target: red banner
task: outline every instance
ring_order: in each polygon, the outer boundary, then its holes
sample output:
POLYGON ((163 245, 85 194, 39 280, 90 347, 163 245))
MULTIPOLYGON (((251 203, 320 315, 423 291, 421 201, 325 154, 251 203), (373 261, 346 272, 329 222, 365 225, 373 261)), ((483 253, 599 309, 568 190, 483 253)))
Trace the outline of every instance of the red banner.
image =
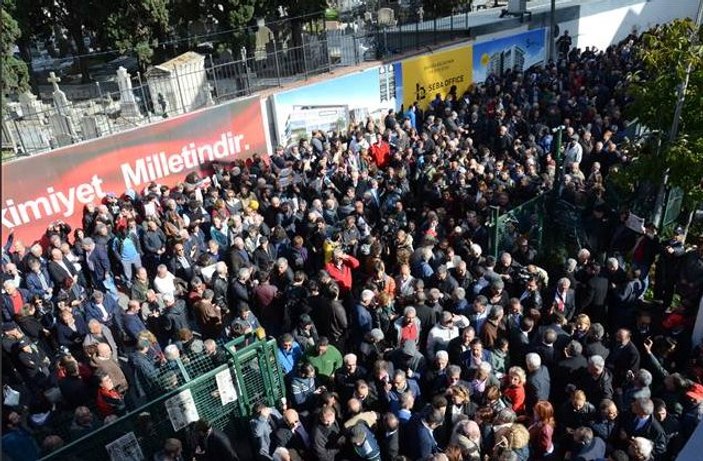
POLYGON ((260 100, 256 97, 229 103, 165 120, 158 123, 16 161, 2 165, 2 242, 10 230, 27 244, 40 239, 51 222, 62 220, 74 228, 80 227, 84 206, 89 203, 99 204, 107 193, 113 192, 119 196, 130 189, 139 192, 150 182, 171 186, 183 180, 188 172, 201 170, 212 161, 231 161, 267 151, 267 133, 260 100))

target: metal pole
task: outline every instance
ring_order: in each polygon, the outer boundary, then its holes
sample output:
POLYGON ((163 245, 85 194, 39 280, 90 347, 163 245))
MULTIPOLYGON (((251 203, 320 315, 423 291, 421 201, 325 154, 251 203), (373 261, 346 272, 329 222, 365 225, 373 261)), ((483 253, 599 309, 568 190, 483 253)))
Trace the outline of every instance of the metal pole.
POLYGON ((561 125, 552 131, 556 131, 555 150, 554 156, 554 160, 556 164, 555 181, 555 191, 561 183, 564 174, 562 161, 561 157, 562 143, 562 135, 565 128, 563 125, 561 125))
POLYGON ((15 126, 15 129, 18 135, 23 152, 24 157, 25 156, 29 156, 30 155, 28 151, 24 142, 23 136, 20 130, 16 119, 12 119, 15 126))
POLYGON ((556 52, 554 32, 556 28, 556 0, 551 0, 550 13, 550 25, 548 41, 549 49, 548 59, 554 61, 556 52))
MULTIPOLYGON (((96 84, 98 91, 101 103, 102 105, 103 103, 103 95, 101 87, 100 82, 96 82, 96 84)), ((112 134, 112 127, 111 123, 110 118, 107 114, 103 114, 106 118, 106 120, 108 128, 109 133, 112 134)))
POLYGON ((495 206, 491 206, 491 222, 492 230, 491 228, 492 242, 492 246, 491 251, 495 259, 497 260, 499 251, 498 247, 499 241, 498 243, 499 237, 498 223, 500 212, 499 207, 495 206))
POLYGON ((355 65, 358 65, 359 63, 359 57, 357 37, 354 33, 353 37, 353 41, 354 55, 355 65))
MULTIPOLYGON (((669 142, 673 143, 677 137, 683 106, 685 101, 686 93, 689 82, 693 64, 692 60, 689 60, 686 70, 685 76, 683 81, 678 88, 678 96, 675 108, 675 112, 671 130, 669 134, 669 142)), ((703 21, 703 0, 699 0, 698 12, 695 26, 691 35, 690 40, 691 47, 698 45, 698 32, 703 21)))
POLYGON ((279 59, 277 45, 276 41, 274 36, 272 40, 274 52, 274 56, 276 72, 277 79, 278 83, 278 87, 282 86, 281 80, 281 76, 279 59))
POLYGON ((140 90, 142 94, 142 99, 144 102, 144 106, 146 111, 148 122, 151 123, 149 107, 148 108, 146 94, 144 88, 141 77, 141 72, 138 71, 137 74, 138 81, 140 86, 140 90))
POLYGON ((219 89, 217 83, 217 74, 211 52, 209 55, 208 55, 213 76, 213 80, 215 93, 215 98, 217 98, 219 94, 219 89))
POLYGON ((418 49, 419 47, 419 19, 415 24, 415 49, 418 49))
POLYGON ((307 66, 305 48, 305 40, 304 35, 305 34, 301 33, 301 43, 302 45, 303 63, 305 80, 309 79, 308 78, 307 66))
POLYGON ((433 25, 434 25, 433 29, 434 35, 434 43, 436 46, 438 39, 437 20, 436 15, 435 13, 435 16, 433 20, 433 25))
POLYGON ((176 80, 179 92, 179 96, 180 96, 182 110, 181 113, 185 113, 186 111, 185 101, 183 97, 182 90, 179 77, 178 72, 176 68, 174 68, 174 73, 176 80))

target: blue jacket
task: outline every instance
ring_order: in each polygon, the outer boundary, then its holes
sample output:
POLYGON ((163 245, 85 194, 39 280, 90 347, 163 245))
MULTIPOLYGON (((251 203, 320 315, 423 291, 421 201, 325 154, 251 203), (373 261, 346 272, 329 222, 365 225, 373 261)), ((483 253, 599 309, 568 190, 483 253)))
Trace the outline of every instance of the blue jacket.
POLYGON ((139 315, 140 314, 128 314, 124 313, 122 323, 124 331, 131 339, 136 340, 139 333, 147 329, 145 325, 139 315))
POLYGON ((121 309, 116 302, 112 298, 110 295, 106 294, 103 300, 103 306, 108 314, 108 321, 103 321, 103 315, 101 311, 94 301, 91 301, 86 307, 85 312, 87 321, 94 319, 98 320, 99 322, 108 326, 112 326, 114 322, 121 324, 121 317, 120 319, 121 309))
POLYGON ((91 276, 91 281, 94 287, 102 287, 102 283, 107 276, 111 274, 109 257, 106 249, 99 245, 96 245, 94 250, 90 255, 85 257, 94 265, 92 271, 86 260, 85 267, 87 271, 91 276))
POLYGON ((368 461, 380 461, 381 459, 380 447, 373 433, 365 424, 361 423, 361 425, 366 433, 366 440, 360 445, 353 445, 354 451, 359 458, 368 461))
MULTIPOLYGON (((12 299, 8 294, 2 293, 2 307, 3 321, 7 322, 14 320, 15 315, 14 310, 12 299)), ((23 305, 29 302, 31 296, 29 291, 22 288, 17 289, 20 293, 23 301, 23 305)))
POLYGON ((439 452, 438 444, 435 440, 431 429, 425 425, 421 417, 418 416, 410 421, 407 434, 406 447, 406 453, 412 460, 422 460, 426 459, 431 455, 439 452))
POLYGON ((359 341, 369 332, 373 329, 373 319, 370 312, 366 307, 361 304, 357 304, 355 307, 356 319, 357 325, 359 329, 360 336, 359 341))
POLYGON ((59 345, 69 347, 82 346, 83 341, 88 332, 87 324, 80 315, 74 315, 76 330, 75 331, 63 323, 59 321, 56 326, 56 331, 57 341, 59 345))
POLYGON ((401 407, 400 401, 401 397, 404 392, 410 391, 414 397, 417 405, 421 396, 420 388, 417 383, 414 379, 406 379, 407 384, 406 389, 401 392, 393 388, 388 392, 384 392, 386 400, 388 401, 390 411, 397 415, 401 407))
POLYGON ((290 374, 295 368, 300 359, 303 355, 303 350, 297 342, 294 342, 290 351, 284 351, 279 347, 277 348, 276 353, 277 359, 280 366, 284 375, 290 374))
MULTIPOLYGON (((38 295, 45 299, 46 293, 43 288, 38 274, 32 271, 27 274, 25 280, 25 284, 31 295, 38 295)), ((46 282, 49 288, 54 289, 54 285, 50 277, 48 271, 44 268, 39 269, 43 275, 46 282)))
POLYGON ((130 358, 130 363, 134 372, 134 378, 133 382, 138 398, 154 394, 157 389, 159 372, 153 360, 150 356, 138 352, 134 352, 130 358))

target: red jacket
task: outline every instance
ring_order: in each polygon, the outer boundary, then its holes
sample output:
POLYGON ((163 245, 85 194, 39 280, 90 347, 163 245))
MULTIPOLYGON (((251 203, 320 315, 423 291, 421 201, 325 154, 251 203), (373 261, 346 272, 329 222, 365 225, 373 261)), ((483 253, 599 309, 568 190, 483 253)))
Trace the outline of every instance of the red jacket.
POLYGON ((325 265, 325 269, 329 274, 331 278, 339 284, 340 294, 346 294, 352 289, 352 270, 358 268, 360 264, 358 260, 351 256, 347 255, 345 259, 343 260, 341 269, 336 266, 333 260, 325 265))
POLYGON ((124 414, 126 409, 124 399, 116 389, 108 390, 102 387, 98 388, 98 394, 96 400, 96 406, 102 417, 105 417, 114 414, 120 416, 124 414))
POLYGON ((517 414, 524 414, 525 404, 525 391, 524 386, 520 385, 521 386, 508 386, 504 389, 503 394, 505 397, 509 399, 512 405, 512 410, 517 414))
POLYGON ((386 166, 390 159, 390 148, 389 143, 383 142, 373 144, 370 148, 370 153, 374 162, 380 170, 386 166))

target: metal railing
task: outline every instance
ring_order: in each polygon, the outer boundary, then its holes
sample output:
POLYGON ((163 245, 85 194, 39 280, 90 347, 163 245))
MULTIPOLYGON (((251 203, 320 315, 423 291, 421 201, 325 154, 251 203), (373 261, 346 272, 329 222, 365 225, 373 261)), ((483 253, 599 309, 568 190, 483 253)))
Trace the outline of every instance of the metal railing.
POLYGON ((230 358, 227 364, 216 366, 204 360, 192 361, 187 366, 192 374, 186 382, 176 388, 164 389, 147 404, 114 421, 76 440, 65 438, 66 446, 43 457, 42 461, 77 460, 86 461, 110 459, 108 446, 118 440, 127 441, 122 437, 133 433, 144 459, 153 459, 154 454, 162 448, 164 440, 171 437, 189 439, 192 434, 192 426, 187 425, 176 432, 173 424, 174 415, 168 409, 176 396, 189 395, 200 419, 206 420, 215 427, 231 434, 238 431, 246 434, 248 419, 255 405, 262 402, 272 406, 277 405, 285 395, 283 377, 277 362, 275 352, 275 340, 259 340, 249 336, 249 344, 244 346, 244 337, 224 345, 230 358), (227 371, 231 374, 238 398, 223 405, 216 375, 227 371))
POLYGON ((502 214, 497 207, 491 207, 492 211, 489 226, 492 230, 490 245, 492 255, 497 258, 503 252, 514 252, 518 237, 526 237, 532 247, 539 253, 542 249, 546 209, 545 208, 549 192, 544 192, 502 214))

